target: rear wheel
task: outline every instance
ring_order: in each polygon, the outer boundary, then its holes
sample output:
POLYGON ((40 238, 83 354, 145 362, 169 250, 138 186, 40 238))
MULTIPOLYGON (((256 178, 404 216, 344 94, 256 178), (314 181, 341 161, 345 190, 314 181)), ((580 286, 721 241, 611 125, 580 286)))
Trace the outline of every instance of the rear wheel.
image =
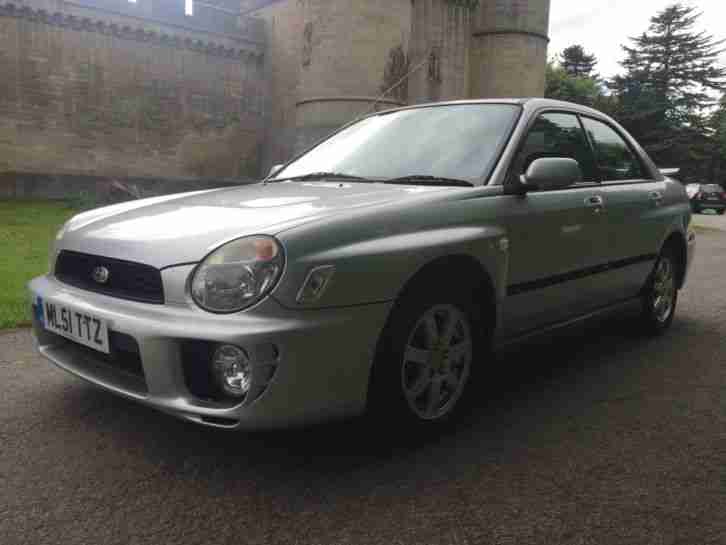
POLYGON ((643 294, 641 320, 646 332, 653 334, 660 334, 670 327, 674 317, 677 303, 678 295, 677 279, 681 265, 676 257, 676 253, 671 245, 664 247, 661 253, 643 294))
POLYGON ((374 364, 369 394, 369 408, 376 417, 385 421, 429 427, 449 421, 466 403, 466 399, 475 366, 486 343, 481 334, 482 326, 481 314, 472 300, 471 294, 459 289, 436 296, 434 285, 425 289, 415 290, 407 294, 398 302, 381 337, 374 364))
POLYGON ((720 215, 724 215, 724 214, 726 211, 726 209, 719 209, 721 210, 717 210, 717 214, 720 215))

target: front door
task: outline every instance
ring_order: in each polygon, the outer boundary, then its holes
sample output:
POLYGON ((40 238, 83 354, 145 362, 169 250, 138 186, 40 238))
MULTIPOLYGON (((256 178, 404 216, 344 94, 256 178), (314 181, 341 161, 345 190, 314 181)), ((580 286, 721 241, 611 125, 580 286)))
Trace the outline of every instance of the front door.
POLYGON ((510 176, 520 176, 534 159, 547 156, 572 158, 577 160, 583 171, 584 181, 565 189, 550 191, 532 191, 523 196, 511 196, 506 208, 505 224, 507 228, 509 241, 509 265, 507 295, 502 311, 502 335, 507 336, 515 335, 588 312, 604 304, 599 291, 594 288, 592 274, 606 258, 608 243, 608 233, 604 218, 608 204, 601 187, 596 181, 593 156, 577 116, 569 113, 552 112, 543 114, 533 124, 512 167, 510 176))

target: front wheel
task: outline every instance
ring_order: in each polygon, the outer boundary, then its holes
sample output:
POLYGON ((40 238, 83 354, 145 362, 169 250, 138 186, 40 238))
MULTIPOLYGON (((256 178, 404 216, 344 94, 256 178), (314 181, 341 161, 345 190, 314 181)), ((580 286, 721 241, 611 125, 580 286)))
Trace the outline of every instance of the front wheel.
POLYGON ((446 296, 434 297, 430 289, 408 294, 397 304, 382 335, 374 364, 369 395, 369 407, 374 415, 398 423, 430 426, 448 421, 463 405, 475 364, 485 341, 482 337, 482 324, 478 310, 466 294, 451 293, 446 296))
POLYGON ((661 253, 643 294, 641 320, 646 331, 651 334, 660 334, 669 328, 674 318, 678 296, 677 278, 679 265, 672 247, 666 246, 661 253))

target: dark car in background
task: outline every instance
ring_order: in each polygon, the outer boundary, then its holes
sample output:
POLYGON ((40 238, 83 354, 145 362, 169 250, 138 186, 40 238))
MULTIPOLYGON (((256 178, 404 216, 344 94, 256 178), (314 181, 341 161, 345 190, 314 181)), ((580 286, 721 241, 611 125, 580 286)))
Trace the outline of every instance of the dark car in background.
POLYGON ((689 184, 687 187, 687 192, 690 199, 692 209, 695 213, 699 213, 706 209, 712 209, 721 216, 726 210, 726 192, 719 184, 689 184))

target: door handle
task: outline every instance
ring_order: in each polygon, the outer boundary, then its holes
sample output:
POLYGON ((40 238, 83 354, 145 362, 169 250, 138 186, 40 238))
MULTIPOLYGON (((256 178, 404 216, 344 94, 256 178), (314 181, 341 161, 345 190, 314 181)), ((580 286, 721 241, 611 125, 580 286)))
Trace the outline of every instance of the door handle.
POLYGON ((602 196, 598 195, 594 195, 586 198, 585 201, 585 205, 591 208, 594 208, 597 213, 603 208, 604 204, 604 200, 602 196))
POLYGON ((656 205, 660 205, 663 199, 663 196, 661 192, 657 191, 653 191, 648 194, 650 200, 654 202, 656 205))

